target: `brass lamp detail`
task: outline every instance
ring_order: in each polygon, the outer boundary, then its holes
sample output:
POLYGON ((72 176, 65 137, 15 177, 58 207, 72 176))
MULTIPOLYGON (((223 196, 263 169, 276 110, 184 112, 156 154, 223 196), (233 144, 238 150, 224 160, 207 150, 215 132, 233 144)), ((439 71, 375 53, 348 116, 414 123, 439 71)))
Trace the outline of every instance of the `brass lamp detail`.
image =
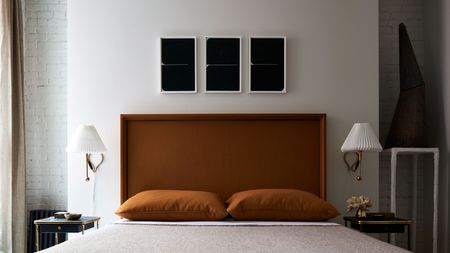
MULTIPOLYGON (((362 151, 359 151, 355 152, 345 152, 344 155, 344 161, 348 169, 354 173, 356 173, 361 164, 362 156, 362 151), (350 163, 347 159, 347 158, 349 154, 355 154, 356 156, 356 161, 354 161, 351 165, 350 163)), ((359 170, 359 174, 356 177, 357 180, 360 181, 362 180, 361 171, 362 170, 359 170)))
POLYGON ((357 173, 356 180, 361 181, 362 179, 361 165, 362 159, 362 153, 366 151, 373 151, 378 152, 382 151, 382 147, 375 133, 369 123, 355 123, 352 128, 345 141, 341 148, 341 151, 344 152, 344 161, 349 171, 357 173), (355 154, 356 160, 352 163, 348 161, 348 154, 355 154))
POLYGON ((103 162, 104 158, 104 154, 103 153, 99 154, 101 155, 101 159, 97 165, 93 165, 95 164, 91 161, 91 153, 87 153, 85 154, 86 166, 86 176, 85 181, 89 181, 90 180, 88 172, 89 168, 91 169, 93 173, 96 173, 98 168, 103 162))
POLYGON ((67 152, 81 153, 85 153, 85 181, 89 181, 89 168, 94 174, 99 167, 103 163, 104 157, 102 152, 106 152, 106 148, 101 139, 96 129, 93 125, 80 125, 75 132, 67 147, 67 152), (90 157, 94 153, 100 153, 101 159, 96 166, 90 157))

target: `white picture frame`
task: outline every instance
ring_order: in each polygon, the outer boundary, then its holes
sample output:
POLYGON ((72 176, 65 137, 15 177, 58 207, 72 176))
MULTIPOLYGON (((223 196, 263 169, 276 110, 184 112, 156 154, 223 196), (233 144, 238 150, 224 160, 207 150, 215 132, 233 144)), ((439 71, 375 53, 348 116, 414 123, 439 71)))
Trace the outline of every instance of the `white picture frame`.
POLYGON ((195 36, 162 36, 164 37, 160 37, 159 43, 160 47, 160 93, 165 94, 191 94, 198 93, 198 80, 197 73, 198 69, 197 64, 197 37, 195 36), (164 64, 162 61, 162 41, 165 39, 193 39, 194 41, 194 90, 189 90, 171 91, 167 91, 163 89, 162 76, 162 71, 164 64))
POLYGON ((269 94, 273 93, 278 94, 282 94, 287 93, 286 74, 286 67, 287 69, 286 62, 287 40, 287 36, 250 36, 248 42, 248 76, 249 74, 248 81, 248 85, 249 93, 258 94, 265 94, 263 93, 269 94), (270 91, 252 90, 252 81, 251 69, 253 64, 252 63, 251 46, 252 42, 252 38, 263 39, 283 39, 284 41, 284 71, 283 69, 284 75, 283 86, 284 86, 283 90, 277 91, 270 91))
POLYGON ((242 93, 242 36, 232 36, 228 35, 226 36, 205 36, 205 48, 204 46, 205 58, 204 77, 205 83, 204 92, 213 94, 214 93, 226 93, 235 94, 242 93), (208 90, 207 79, 208 81, 207 74, 207 69, 208 65, 207 60, 208 55, 207 54, 207 46, 208 40, 209 38, 213 38, 218 39, 222 38, 227 39, 239 39, 239 90, 219 90, 221 91, 213 90, 208 90))

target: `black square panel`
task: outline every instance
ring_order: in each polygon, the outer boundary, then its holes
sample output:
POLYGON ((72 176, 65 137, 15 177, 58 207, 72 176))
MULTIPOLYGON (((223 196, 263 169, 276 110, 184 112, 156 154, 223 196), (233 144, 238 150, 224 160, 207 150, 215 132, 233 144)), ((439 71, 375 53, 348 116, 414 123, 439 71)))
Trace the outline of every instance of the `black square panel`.
POLYGON ((213 66, 211 65, 207 67, 207 91, 240 91, 240 75, 239 66, 213 66))
POLYGON ((280 64, 284 62, 284 38, 251 38, 251 62, 254 64, 280 64))
POLYGON ((179 39, 171 38, 167 39, 163 38, 161 40, 161 62, 164 64, 194 64, 195 58, 195 38, 187 38, 183 39, 183 38, 179 39))
POLYGON ((207 38, 207 64, 240 64, 240 38, 207 38))
POLYGON ((195 91, 195 74, 193 66, 179 66, 163 65, 162 68, 162 90, 165 91, 175 92, 176 91, 195 91))
POLYGON ((251 88, 250 86, 251 91, 265 91, 282 92, 284 89, 284 68, 281 66, 273 65, 269 66, 263 65, 253 65, 251 68, 251 88))

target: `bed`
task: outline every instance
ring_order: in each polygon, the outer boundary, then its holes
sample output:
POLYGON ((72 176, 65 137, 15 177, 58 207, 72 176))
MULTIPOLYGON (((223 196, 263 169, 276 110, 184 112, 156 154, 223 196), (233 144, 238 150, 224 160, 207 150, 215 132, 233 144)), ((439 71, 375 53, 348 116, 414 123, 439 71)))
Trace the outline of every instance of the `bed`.
MULTIPOLYGON (((121 203, 140 192, 151 189, 197 190, 217 193, 224 200, 236 192, 250 189, 275 188, 297 189, 313 193, 322 199, 326 199, 325 178, 326 115, 322 114, 198 114, 196 115, 121 115, 121 203)), ((177 222, 137 221, 121 220, 101 228, 101 229, 73 239, 44 251, 50 252, 408 252, 332 222, 235 221, 231 220, 217 221, 177 222)))

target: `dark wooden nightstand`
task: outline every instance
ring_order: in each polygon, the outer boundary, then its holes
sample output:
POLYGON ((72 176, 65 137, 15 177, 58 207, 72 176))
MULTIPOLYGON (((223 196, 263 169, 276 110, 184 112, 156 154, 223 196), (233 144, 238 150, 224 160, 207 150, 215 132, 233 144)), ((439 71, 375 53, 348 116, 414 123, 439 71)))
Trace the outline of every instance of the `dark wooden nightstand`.
POLYGON ((36 251, 40 251, 39 241, 40 233, 55 233, 55 241, 58 245, 58 237, 59 233, 76 233, 81 232, 83 235, 85 230, 89 229, 94 227, 95 223, 98 230, 99 224, 100 217, 83 216, 78 220, 74 220, 60 219, 52 217, 47 218, 33 221, 36 227, 36 251))
POLYGON ((358 230, 365 233, 387 233, 388 237, 387 238, 387 242, 390 243, 390 233, 405 233, 405 227, 407 228, 408 238, 408 250, 410 250, 410 226, 413 221, 408 219, 394 218, 381 218, 383 219, 375 218, 357 218, 353 216, 345 216, 344 219, 346 228, 350 223, 350 227, 358 230))

